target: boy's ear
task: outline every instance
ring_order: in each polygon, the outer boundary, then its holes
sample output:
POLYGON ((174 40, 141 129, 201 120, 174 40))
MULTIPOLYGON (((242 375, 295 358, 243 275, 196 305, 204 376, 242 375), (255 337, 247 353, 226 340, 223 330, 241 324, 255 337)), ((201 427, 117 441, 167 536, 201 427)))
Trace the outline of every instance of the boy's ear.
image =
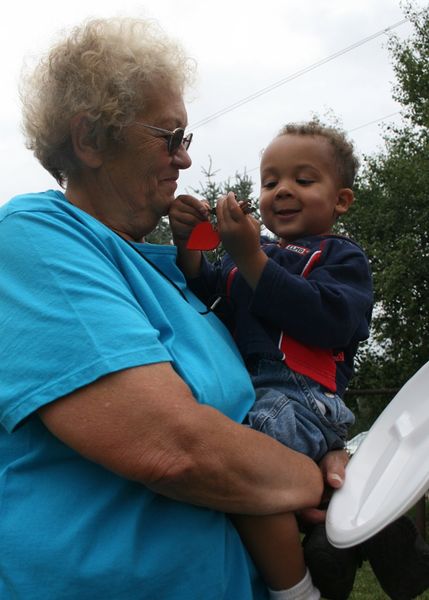
POLYGON ((337 203, 334 209, 337 217, 338 217, 346 213, 349 209, 354 200, 354 195, 353 191, 349 188, 342 188, 338 191, 337 198, 337 203))
POLYGON ((70 131, 73 149, 77 158, 87 167, 94 168, 101 166, 102 162, 102 157, 96 141, 91 135, 90 121, 85 113, 76 114, 71 120, 70 125, 70 131))

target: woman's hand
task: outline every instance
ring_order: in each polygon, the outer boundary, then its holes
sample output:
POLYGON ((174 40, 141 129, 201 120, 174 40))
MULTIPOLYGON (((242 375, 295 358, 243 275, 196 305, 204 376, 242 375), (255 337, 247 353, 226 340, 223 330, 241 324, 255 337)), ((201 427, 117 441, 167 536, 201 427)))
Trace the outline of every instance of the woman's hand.
POLYGON ((168 216, 175 244, 182 243, 187 241, 194 227, 199 223, 208 219, 209 212, 210 208, 208 202, 201 200, 189 195, 180 195, 172 202, 168 216))
POLYGON ((191 279, 199 276, 201 261, 201 251, 188 250, 186 245, 192 231, 197 224, 208 219, 210 207, 208 203, 204 200, 200 200, 189 195, 180 195, 172 202, 168 215, 174 242, 177 247, 178 255, 177 264, 187 278, 191 279))
POLYGON ((315 524, 324 522, 326 517, 326 510, 328 502, 334 491, 343 485, 345 478, 345 468, 349 460, 348 456, 345 450, 335 450, 327 453, 319 464, 325 484, 325 490, 322 499, 321 505, 317 508, 312 508, 306 509, 300 513, 303 519, 308 522, 315 524))

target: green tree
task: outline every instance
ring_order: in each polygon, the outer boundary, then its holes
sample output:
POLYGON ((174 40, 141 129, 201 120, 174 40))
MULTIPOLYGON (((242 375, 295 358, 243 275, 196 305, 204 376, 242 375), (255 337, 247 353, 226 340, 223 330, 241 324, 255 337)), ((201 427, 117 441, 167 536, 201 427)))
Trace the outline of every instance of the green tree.
MULTIPOLYGON (((254 184, 251 178, 246 172, 242 173, 236 172, 234 178, 229 177, 226 181, 220 182, 216 181, 216 176, 219 171, 214 171, 211 157, 209 155, 209 163, 207 168, 202 167, 201 171, 204 177, 198 188, 191 188, 191 192, 201 198, 207 200, 212 208, 214 208, 219 197, 224 195, 231 191, 235 193, 238 199, 250 201, 255 210, 254 216, 259 219, 259 210, 255 201, 253 189, 254 184)), ((146 238, 148 242, 152 243, 169 244, 171 241, 171 234, 169 226, 168 219, 164 218, 159 224, 155 230, 146 238)))
POLYGON ((168 218, 163 217, 154 230, 149 234, 145 237, 145 241, 154 244, 160 244, 169 245, 172 241, 171 231, 169 225, 168 218))
MULTIPOLYGON (((429 68, 429 8, 416 11, 409 3, 405 8, 405 12, 413 26, 413 34, 403 42, 396 35, 390 38, 389 47, 397 80, 393 90, 393 97, 402 104, 403 123, 398 127, 388 127, 384 133, 385 149, 374 156, 366 157, 356 188, 356 201, 344 222, 347 232, 362 244, 369 256, 373 270, 376 304, 374 313, 372 338, 359 355, 356 376, 352 383, 352 389, 373 388, 399 388, 428 360, 429 336, 429 68)), ((392 396, 391 392, 377 398, 363 395, 354 397, 355 408, 368 427, 392 396)))
MULTIPOLYGON (((402 41, 395 35, 390 36, 388 45, 396 78, 392 96, 402 105, 402 125, 386 127, 384 134, 385 148, 377 154, 364 158, 363 167, 356 186, 356 202, 341 225, 341 233, 345 232, 362 244, 369 256, 374 276, 376 306, 374 312, 372 337, 359 352, 356 363, 356 375, 352 382, 348 401, 358 416, 356 431, 367 429, 399 388, 428 360, 429 336, 429 68, 429 7, 416 10, 410 2, 403 9, 414 29, 408 39, 402 41), (375 396, 362 390, 385 390, 383 394, 375 396)), ((247 174, 238 174, 222 183, 217 182, 210 158, 209 167, 201 170, 206 180, 193 193, 207 199, 213 206, 217 198, 229 191, 234 191, 240 199, 254 200, 253 183, 247 174)), ((167 225, 163 221, 153 237, 161 241, 171 240, 167 225)))
MULTIPOLYGON (((230 192, 234 193, 238 200, 249 200, 253 209, 255 218, 260 218, 259 209, 255 201, 253 188, 254 184, 251 178, 246 172, 242 173, 236 172, 234 178, 229 177, 226 181, 218 182, 215 180, 218 171, 214 171, 211 157, 209 155, 209 163, 208 168, 202 168, 202 173, 205 179, 200 185, 200 187, 192 190, 194 193, 207 200, 213 209, 216 205, 218 198, 225 195, 230 192)), ((224 252, 222 246, 220 246, 213 251, 206 254, 209 260, 214 261, 219 260, 224 252)), ((213 216, 213 221, 215 224, 215 217, 213 216)))
POLYGON ((412 4, 405 4, 405 14, 414 27, 414 32, 408 40, 401 42, 396 35, 392 35, 389 42, 389 47, 393 60, 393 66, 397 81, 393 91, 393 97, 400 102, 409 121, 416 126, 421 126, 427 129, 429 122, 429 80, 428 59, 429 55, 428 8, 418 10, 414 8, 412 4))
POLYGON ((208 168, 202 168, 202 173, 205 179, 203 183, 200 183, 200 188, 193 188, 192 191, 208 201, 212 207, 215 207, 218 198, 232 191, 240 200, 249 200, 254 206, 256 212, 259 216, 258 208, 255 204, 254 191, 254 183, 251 178, 246 172, 242 173, 236 172, 234 178, 229 177, 226 181, 220 182, 216 182, 215 177, 218 172, 213 170, 212 160, 209 155, 209 164, 208 168))

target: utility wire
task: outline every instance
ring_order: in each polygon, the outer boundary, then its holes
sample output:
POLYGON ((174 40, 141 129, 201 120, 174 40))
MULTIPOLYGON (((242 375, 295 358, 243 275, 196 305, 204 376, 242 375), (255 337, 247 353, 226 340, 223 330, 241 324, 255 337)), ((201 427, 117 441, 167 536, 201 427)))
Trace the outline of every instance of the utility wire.
POLYGON ((348 133, 350 133, 358 130, 370 125, 380 122, 384 121, 386 119, 396 115, 400 114, 400 111, 396 111, 385 116, 365 123, 352 129, 348 130, 348 133))
POLYGON ((405 18, 375 33, 356 42, 351 45, 328 56, 268 86, 212 114, 191 125, 190 128, 194 130, 225 114, 234 110, 245 104, 250 102, 259 97, 327 63, 359 47, 407 22, 405 18))
MULTIPOLYGON (((361 129, 367 126, 377 123, 381 122, 393 116, 400 114, 400 111, 395 111, 397 112, 394 112, 379 118, 365 123, 354 128, 348 130, 347 133, 350 133, 361 129)), ((259 167, 259 166, 249 169, 245 169, 246 174, 254 171, 260 168, 259 167)))

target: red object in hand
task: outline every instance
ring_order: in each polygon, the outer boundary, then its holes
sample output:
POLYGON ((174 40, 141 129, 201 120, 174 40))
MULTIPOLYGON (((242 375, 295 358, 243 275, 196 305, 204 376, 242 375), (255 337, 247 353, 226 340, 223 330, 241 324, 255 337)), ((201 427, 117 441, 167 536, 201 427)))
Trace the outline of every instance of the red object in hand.
POLYGON ((218 233, 214 228, 210 221, 205 221, 196 225, 192 231, 187 243, 187 249, 194 250, 213 250, 220 244, 220 237, 218 233))

